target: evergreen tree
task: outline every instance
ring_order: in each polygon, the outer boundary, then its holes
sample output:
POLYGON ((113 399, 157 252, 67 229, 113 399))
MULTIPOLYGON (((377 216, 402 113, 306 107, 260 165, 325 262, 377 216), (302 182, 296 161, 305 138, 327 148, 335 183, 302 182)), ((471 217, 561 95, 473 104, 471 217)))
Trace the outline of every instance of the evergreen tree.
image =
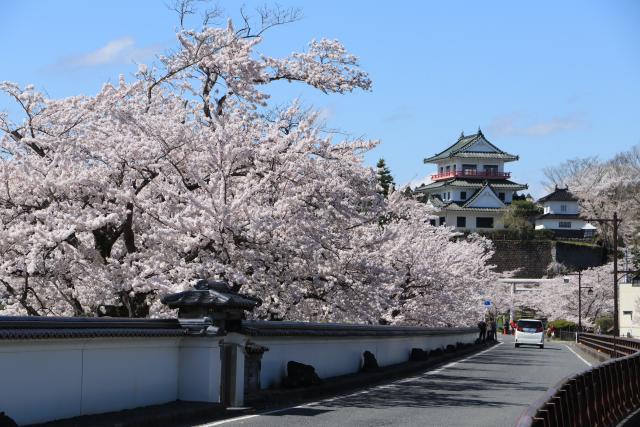
POLYGON ((382 158, 377 162, 377 178, 379 183, 382 189, 378 191, 386 197, 395 190, 395 183, 390 171, 385 162, 382 158))

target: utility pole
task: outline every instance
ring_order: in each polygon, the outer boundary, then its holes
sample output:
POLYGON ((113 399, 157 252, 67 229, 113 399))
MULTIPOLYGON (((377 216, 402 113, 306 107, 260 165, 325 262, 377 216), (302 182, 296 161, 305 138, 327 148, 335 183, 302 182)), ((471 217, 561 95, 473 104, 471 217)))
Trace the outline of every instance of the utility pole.
POLYGON ((614 211, 613 218, 595 218, 587 219, 587 221, 606 222, 613 222, 613 264, 614 273, 613 271, 614 279, 614 326, 613 335, 618 338, 619 334, 618 295, 618 259, 617 261, 618 253, 618 225, 622 220, 618 218, 618 213, 614 211))
POLYGON ((613 243, 614 259, 614 332, 614 336, 617 337, 619 336, 619 315, 618 311, 619 307, 618 294, 618 264, 617 260, 618 256, 618 221, 617 212, 614 212, 613 219, 613 227, 614 239, 613 243))
MULTIPOLYGON (((593 288, 588 286, 582 288, 581 279, 581 272, 580 270, 576 273, 566 273, 565 276, 574 275, 578 275, 578 333, 582 332, 582 318, 581 297, 583 289, 587 289, 590 296, 593 292, 593 288)), ((565 283, 568 283, 568 279, 569 278, 565 277, 565 283)))
POLYGON ((579 293, 578 298, 579 308, 578 306, 579 316, 578 331, 582 333, 582 325, 581 318, 582 320, 581 300, 581 293, 582 289, 581 284, 581 271, 578 271, 578 285, 579 293))

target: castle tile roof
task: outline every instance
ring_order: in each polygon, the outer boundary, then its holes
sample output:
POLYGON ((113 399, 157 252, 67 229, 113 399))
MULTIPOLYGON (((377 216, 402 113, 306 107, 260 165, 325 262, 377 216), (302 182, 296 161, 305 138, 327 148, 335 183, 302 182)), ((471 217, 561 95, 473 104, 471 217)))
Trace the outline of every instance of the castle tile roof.
POLYGON ((480 158, 488 158, 501 159, 507 161, 519 160, 518 156, 510 154, 498 148, 485 138, 480 130, 475 134, 466 136, 462 135, 460 137, 456 142, 446 149, 438 153, 431 157, 424 159, 424 163, 429 163, 448 158, 455 157, 480 158), (494 152, 474 152, 467 149, 481 139, 497 151, 494 152))

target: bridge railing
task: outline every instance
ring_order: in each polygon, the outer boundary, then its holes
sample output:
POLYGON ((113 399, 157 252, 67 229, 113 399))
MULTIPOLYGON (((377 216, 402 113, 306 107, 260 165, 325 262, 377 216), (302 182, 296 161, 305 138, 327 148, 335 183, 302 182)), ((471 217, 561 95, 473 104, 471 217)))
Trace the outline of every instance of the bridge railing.
POLYGON ((640 340, 635 340, 635 339, 588 333, 580 333, 578 336, 578 342, 586 346, 605 353, 614 358, 619 357, 628 356, 640 351, 640 340))
POLYGON ((578 341, 612 355, 623 355, 564 379, 551 388, 525 411, 517 422, 517 427, 586 426, 604 426, 615 425, 640 406, 640 341, 593 334, 579 334, 578 341))

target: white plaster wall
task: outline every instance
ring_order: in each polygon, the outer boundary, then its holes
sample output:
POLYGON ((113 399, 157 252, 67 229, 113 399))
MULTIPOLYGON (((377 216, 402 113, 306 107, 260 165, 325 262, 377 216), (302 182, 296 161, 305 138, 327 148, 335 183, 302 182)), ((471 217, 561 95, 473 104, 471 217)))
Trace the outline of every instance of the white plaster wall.
POLYGON ((374 354, 379 365, 384 366, 400 363, 408 361, 412 347, 430 350, 459 342, 473 342, 477 337, 476 333, 471 332, 463 334, 402 337, 250 337, 251 341, 270 348, 263 356, 261 371, 261 385, 263 389, 278 386, 286 374, 287 364, 290 360, 312 365, 321 378, 325 378, 358 372, 361 366, 363 351, 369 351, 374 354))
POLYGON ((498 214, 489 212, 482 212, 484 213, 474 212, 452 211, 446 213, 446 217, 447 225, 450 226, 456 227, 458 216, 466 216, 466 228, 459 228, 459 230, 482 231, 487 231, 500 229, 504 229, 504 225, 502 219, 502 214, 498 214), (484 228, 476 228, 476 217, 494 217, 494 228, 490 229, 484 228))
MULTIPOLYGON (((164 403, 176 400, 181 396, 179 392, 180 374, 185 372, 184 365, 197 359, 184 356, 181 364, 180 338, 94 338, 90 339, 56 339, 3 341, 0 347, 0 410, 4 411, 19 424, 27 424, 164 403)), ((217 340, 204 356, 210 359, 208 370, 218 370, 213 374, 219 380, 220 364, 217 340)), ((212 386, 207 395, 183 392, 183 396, 195 397, 193 400, 219 401, 219 382, 212 386)), ((194 387, 201 386, 203 378, 194 381, 194 387)))
POLYGON ((586 225, 586 221, 579 219, 565 219, 567 220, 559 219, 537 219, 535 222, 536 229, 546 229, 557 230, 555 229, 564 230, 579 230, 586 225), (559 221, 567 221, 571 222, 571 228, 559 227, 559 221))
POLYGON ((554 214, 577 214, 580 212, 579 207, 577 202, 567 201, 549 201, 544 203, 544 212, 554 214), (561 211, 561 205, 566 205, 566 211, 561 211))
POLYGON ((189 337, 183 339, 179 348, 178 396, 178 400, 189 401, 220 402, 220 380, 221 374, 220 341, 222 337, 203 338, 199 337, 189 337))

